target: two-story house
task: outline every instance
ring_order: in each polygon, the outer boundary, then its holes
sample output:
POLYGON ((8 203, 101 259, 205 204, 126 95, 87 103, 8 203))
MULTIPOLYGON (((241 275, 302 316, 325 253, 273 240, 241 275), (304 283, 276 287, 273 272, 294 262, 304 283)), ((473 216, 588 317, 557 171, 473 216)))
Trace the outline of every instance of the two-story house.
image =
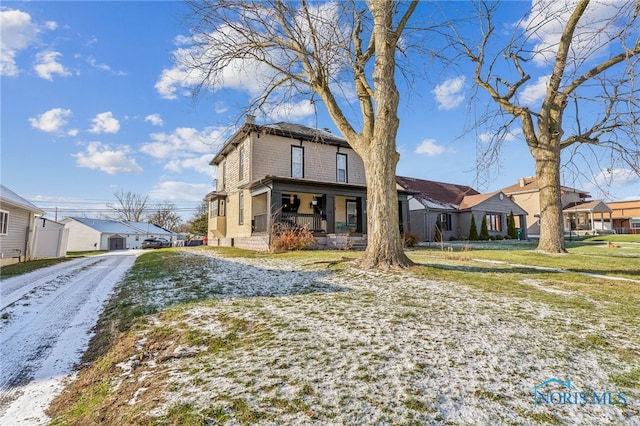
MULTIPOLYGON (((327 131, 284 122, 260 125, 256 124, 252 116, 247 116, 245 123, 225 143, 209 164, 217 167, 216 190, 207 195, 209 210, 208 245, 232 246, 263 250, 269 247, 270 229, 274 223, 281 222, 306 227, 314 233, 319 244, 331 247, 341 247, 350 239, 354 242, 366 242, 366 192, 365 169, 362 160, 344 139, 327 131)), ((399 190, 400 224, 408 224, 408 192, 399 190)))
MULTIPOLYGON (((611 230, 611 210, 608 205, 601 200, 590 200, 590 194, 586 191, 561 185, 561 200, 565 233, 588 234, 611 230)), ((528 212, 526 222, 528 226, 527 233, 531 236, 538 236, 540 232, 540 206, 538 181, 536 177, 524 177, 519 179, 517 183, 501 190, 520 206, 528 212)))

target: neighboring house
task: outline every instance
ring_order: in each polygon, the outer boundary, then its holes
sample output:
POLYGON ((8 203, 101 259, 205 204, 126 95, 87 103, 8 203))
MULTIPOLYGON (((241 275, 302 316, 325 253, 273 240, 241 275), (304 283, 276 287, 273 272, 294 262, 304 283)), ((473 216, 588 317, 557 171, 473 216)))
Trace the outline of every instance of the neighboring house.
POLYGON ((468 239, 471 223, 471 217, 475 216, 475 222, 479 233, 482 219, 486 221, 490 236, 507 236, 507 221, 509 214, 514 213, 516 228, 520 230, 519 234, 522 239, 526 238, 526 218, 527 212, 499 191, 483 194, 468 186, 406 177, 397 177, 396 180, 399 187, 414 193, 409 201, 410 215, 410 231, 415 234, 420 240, 429 241, 437 241, 436 231, 436 224, 439 219, 443 235, 443 240, 468 239))
POLYGON ((44 214, 42 210, 4 186, 0 184, 0 265, 6 265, 32 259, 32 249, 34 238, 34 231, 36 216, 40 216, 44 214))
POLYGON ((68 251, 114 250, 133 249, 141 248, 143 239, 162 237, 172 242, 177 239, 177 234, 150 223, 74 217, 66 217, 61 221, 69 232, 68 251))
MULTIPOLYGON (((225 143, 209 164, 217 167, 216 189, 205 197, 209 204, 209 220, 208 245, 234 246, 262 250, 269 248, 271 224, 282 222, 306 227, 314 233, 319 244, 331 247, 343 247, 350 239, 352 244, 366 244, 366 194, 365 169, 361 158, 351 149, 346 140, 327 131, 289 123, 257 125, 251 115, 245 122, 225 143)), ((399 191, 398 198, 401 227, 408 222, 407 192, 399 191)))
MULTIPOLYGON (((561 202, 563 209, 564 224, 565 232, 574 232, 578 234, 589 234, 611 230, 611 209, 602 200, 589 200, 590 196, 589 192, 561 185, 561 202)), ((528 212, 527 220, 529 236, 538 236, 540 232, 540 213, 539 190, 538 182, 536 177, 519 178, 517 183, 501 190, 528 212)))
POLYGON ((615 232, 621 234, 640 234, 640 199, 636 200, 620 201, 608 202, 607 205, 612 209, 612 227, 615 232))

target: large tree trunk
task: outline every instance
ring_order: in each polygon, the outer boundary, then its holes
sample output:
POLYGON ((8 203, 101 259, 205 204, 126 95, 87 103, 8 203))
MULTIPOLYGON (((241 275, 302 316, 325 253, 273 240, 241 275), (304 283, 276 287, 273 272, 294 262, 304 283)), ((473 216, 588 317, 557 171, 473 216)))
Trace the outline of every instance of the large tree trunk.
POLYGON ((360 267, 367 268, 390 269, 403 268, 413 264, 404 253, 400 234, 399 223, 398 202, 395 177, 395 171, 398 158, 398 153, 390 156, 384 146, 388 146, 396 132, 388 136, 386 131, 384 135, 377 136, 383 138, 390 137, 382 141, 377 141, 372 144, 372 150, 364 161, 367 178, 367 225, 368 243, 366 251, 359 261, 360 267))
POLYGON ((561 197, 560 166, 560 153, 559 144, 557 148, 550 148, 546 149, 540 148, 532 150, 535 159, 536 173, 539 186, 540 221, 540 238, 537 250, 549 253, 566 253, 564 242, 564 230, 561 197))
POLYGON ((399 95, 395 82, 395 57, 398 35, 394 33, 392 20, 394 3, 385 0, 371 0, 370 5, 374 20, 373 36, 376 49, 376 58, 372 75, 375 89, 375 116, 373 126, 372 140, 368 150, 363 157, 367 181, 367 222, 368 244, 365 252, 359 263, 361 267, 383 269, 402 268, 412 264, 403 250, 399 227, 398 202, 395 175, 399 155, 396 151, 396 138, 399 121, 397 115, 399 95))

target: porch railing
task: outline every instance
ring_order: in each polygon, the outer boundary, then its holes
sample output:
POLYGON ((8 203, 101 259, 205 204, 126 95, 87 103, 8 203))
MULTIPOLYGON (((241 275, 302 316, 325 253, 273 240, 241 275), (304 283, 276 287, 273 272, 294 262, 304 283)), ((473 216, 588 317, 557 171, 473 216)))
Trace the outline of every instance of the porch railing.
POLYGON ((302 227, 305 227, 311 231, 319 231, 323 230, 322 223, 322 215, 318 214, 292 213, 288 213, 282 212, 280 215, 279 221, 302 227))

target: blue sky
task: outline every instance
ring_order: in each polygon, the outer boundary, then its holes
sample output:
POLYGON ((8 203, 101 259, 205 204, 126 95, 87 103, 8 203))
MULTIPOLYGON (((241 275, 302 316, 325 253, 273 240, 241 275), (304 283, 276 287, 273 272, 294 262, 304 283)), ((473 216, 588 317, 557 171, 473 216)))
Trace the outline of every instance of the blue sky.
MULTIPOLYGON (((2 2, 1 104, 1 178, 3 184, 47 211, 51 218, 55 206, 61 215, 83 215, 66 209, 90 209, 93 215, 114 199, 115 191, 129 191, 149 195, 150 203, 172 201, 188 219, 192 210, 212 188, 214 168, 208 165, 223 137, 239 122, 252 90, 240 79, 229 81, 225 90, 215 94, 203 94, 194 102, 188 84, 177 82, 184 75, 172 62, 172 52, 185 47, 189 32, 182 19, 187 11, 184 3, 171 1, 149 2, 6 2, 2 2)), ((397 170, 400 175, 476 186, 476 141, 484 138, 482 129, 461 136, 463 128, 473 121, 473 110, 468 103, 472 90, 472 74, 461 66, 432 74, 428 79, 416 79, 400 108, 401 125, 397 141, 401 159, 397 170)), ((520 177, 534 175, 533 161, 517 132, 513 141, 506 143, 499 169, 491 171, 485 190, 491 191, 513 184, 520 177)), ((323 128, 336 129, 322 109, 316 114, 307 102, 294 103, 287 111, 273 111, 270 117, 258 117, 258 122, 290 121, 323 128)), ((640 198, 640 180, 621 169, 609 191, 612 199, 640 198)), ((505 16, 505 25, 513 23, 531 4, 526 2, 513 2, 505 16)), ((564 184, 592 190, 594 196, 601 195, 582 177, 570 177, 564 184)), ((535 93, 537 80, 533 78, 529 93, 535 93)))

